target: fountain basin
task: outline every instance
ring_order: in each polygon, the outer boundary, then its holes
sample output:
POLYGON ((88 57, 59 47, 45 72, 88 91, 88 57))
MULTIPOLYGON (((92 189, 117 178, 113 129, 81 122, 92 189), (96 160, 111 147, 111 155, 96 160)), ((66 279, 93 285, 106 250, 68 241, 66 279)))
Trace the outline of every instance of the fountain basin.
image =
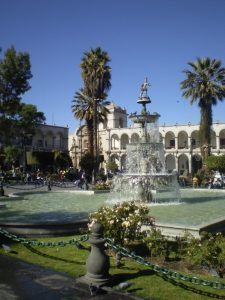
MULTIPOLYGON (((4 198, 2 202, 6 207, 0 210, 0 227, 17 234, 34 236, 37 235, 55 235, 74 234, 87 227, 88 217, 89 213, 95 211, 102 205, 114 205, 108 200, 108 195, 105 193, 94 194, 94 191, 52 191, 52 192, 18 193, 19 198, 13 197, 4 198)), ((155 217, 157 228, 161 229, 163 234, 168 236, 183 235, 184 231, 188 230, 195 236, 199 236, 201 231, 218 232, 225 232, 225 190, 182 189, 181 192, 181 198, 180 202, 166 203, 167 202, 149 204, 151 216, 155 217)))

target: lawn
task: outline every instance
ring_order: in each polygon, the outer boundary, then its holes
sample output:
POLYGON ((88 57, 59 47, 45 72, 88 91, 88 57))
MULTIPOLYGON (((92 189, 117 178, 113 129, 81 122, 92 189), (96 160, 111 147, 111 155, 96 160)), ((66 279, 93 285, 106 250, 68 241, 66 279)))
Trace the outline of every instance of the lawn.
MULTIPOLYGON (((110 273, 112 277, 112 282, 113 288, 116 288, 120 282, 128 282, 132 285, 125 291, 149 299, 166 300, 170 299, 175 300, 185 299, 189 300, 202 299, 210 299, 214 298, 219 299, 225 299, 225 291, 202 286, 203 285, 196 285, 183 281, 173 280, 151 270, 147 267, 127 258, 122 258, 123 266, 119 268, 116 265, 116 261, 112 255, 110 258, 110 273)), ((20 243, 15 243, 11 245, 12 251, 14 253, 6 253, 9 255, 24 261, 40 265, 54 270, 63 272, 75 278, 76 277, 83 276, 86 272, 85 262, 90 252, 90 244, 87 242, 83 242, 84 249, 78 249, 76 246, 72 245, 52 247, 46 247, 23 245, 20 243)), ((204 275, 198 275, 183 266, 182 272, 184 271, 190 276, 197 276, 210 281, 219 281, 225 283, 225 281, 217 278, 204 275)), ((46 242, 50 242, 67 241, 75 237, 59 237, 57 238, 42 238, 41 241, 46 242)), ((0 249, 0 254, 6 254, 3 249, 0 249)), ((172 265, 168 265, 169 269, 172 265)), ((176 267, 174 263, 173 267, 176 267)))

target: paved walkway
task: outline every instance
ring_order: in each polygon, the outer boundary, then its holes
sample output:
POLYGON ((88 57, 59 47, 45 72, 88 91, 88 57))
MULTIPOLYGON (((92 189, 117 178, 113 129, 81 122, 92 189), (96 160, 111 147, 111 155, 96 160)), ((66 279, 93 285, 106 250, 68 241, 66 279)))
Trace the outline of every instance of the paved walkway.
POLYGON ((63 273, 53 271, 49 269, 20 261, 14 258, 3 255, 0 255, 0 299, 3 300, 87 300, 91 299, 100 300, 104 299, 111 300, 140 300, 142 299, 126 293, 121 293, 111 289, 112 288, 105 288, 99 291, 96 296, 92 296, 89 289, 89 286, 70 277, 63 273))

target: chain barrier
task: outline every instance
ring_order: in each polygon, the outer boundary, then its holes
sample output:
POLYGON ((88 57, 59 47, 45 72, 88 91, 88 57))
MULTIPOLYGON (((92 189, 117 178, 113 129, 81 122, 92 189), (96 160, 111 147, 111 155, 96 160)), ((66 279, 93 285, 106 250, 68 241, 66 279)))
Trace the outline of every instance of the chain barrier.
MULTIPOLYGON (((225 284, 217 281, 210 281, 206 280, 193 276, 186 275, 179 272, 168 269, 152 263, 146 260, 142 257, 137 255, 133 252, 126 248, 119 245, 114 244, 113 240, 109 238, 104 238, 107 245, 121 255, 121 256, 128 257, 134 260, 138 263, 146 266, 157 273, 161 274, 171 279, 185 281, 196 285, 200 285, 210 287, 216 289, 225 289, 225 284)), ((85 242, 90 238, 87 234, 82 236, 78 239, 71 239, 67 241, 51 242, 47 242, 32 240, 28 240, 24 238, 11 233, 4 229, 0 228, 0 234, 1 234, 10 239, 25 245, 44 247, 63 247, 69 245, 75 245, 80 250, 81 246, 80 242, 85 242)))
MULTIPOLYGON (((29 187, 25 183, 24 187, 19 187, 15 185, 6 184, 2 185, 6 187, 6 188, 10 188, 12 189, 26 191, 33 190, 44 187, 48 187, 48 185, 49 184, 43 183, 36 183, 38 184, 32 183, 34 184, 30 183, 35 186, 29 187)), ((77 187, 73 184, 69 184, 60 182, 51 182, 51 184, 49 186, 52 187, 54 186, 59 188, 66 189, 74 188, 77 187)))
POLYGON ((130 250, 119 245, 115 245, 112 239, 108 238, 106 238, 106 244, 111 248, 125 257, 128 257, 136 261, 137 263, 150 267, 150 269, 167 277, 171 279, 178 280, 186 281, 187 282, 198 285, 207 286, 216 289, 225 289, 225 284, 215 281, 210 281, 206 280, 193 276, 185 275, 179 272, 174 271, 166 268, 161 267, 150 262, 146 260, 142 257, 135 254, 135 252, 129 251, 130 250))
MULTIPOLYGON (((157 273, 161 274, 171 279, 178 280, 182 280, 193 284, 205 286, 210 287, 216 289, 225 289, 225 284, 217 281, 210 281, 193 276, 185 275, 179 272, 165 268, 159 266, 148 261, 141 256, 137 255, 133 252, 126 248, 119 245, 114 244, 113 240, 109 238, 104 238, 107 245, 118 253, 122 256, 131 258, 138 263, 146 266, 157 273)), ((4 229, 0 228, 0 233, 6 237, 16 242, 18 242, 24 245, 34 246, 41 247, 64 247, 68 245, 75 245, 78 249, 82 248, 80 242, 86 242, 89 238, 88 234, 83 235, 78 239, 71 239, 67 241, 51 242, 47 242, 32 240, 28 240, 24 238, 17 235, 11 233, 4 229)))
POLYGON ((77 186, 73 184, 72 185, 66 184, 68 183, 58 182, 54 182, 50 184, 52 185, 50 186, 56 186, 54 187, 63 188, 61 189, 66 188, 74 188, 77 186))
POLYGON ((27 188, 18 187, 10 185, 6 185, 6 188, 10 188, 12 189, 25 191, 34 190, 40 188, 41 188, 46 185, 42 184, 39 184, 37 185, 36 185, 32 187, 25 187, 27 188))
POLYGON ((20 237, 7 231, 7 230, 0 228, 0 234, 1 234, 8 238, 12 240, 20 243, 26 245, 34 246, 47 247, 63 247, 69 245, 74 245, 78 248, 81 248, 81 246, 80 242, 84 242, 88 240, 89 236, 88 235, 84 235, 82 236, 78 239, 71 239, 67 241, 51 242, 47 242, 32 240, 28 240, 22 237, 20 237))

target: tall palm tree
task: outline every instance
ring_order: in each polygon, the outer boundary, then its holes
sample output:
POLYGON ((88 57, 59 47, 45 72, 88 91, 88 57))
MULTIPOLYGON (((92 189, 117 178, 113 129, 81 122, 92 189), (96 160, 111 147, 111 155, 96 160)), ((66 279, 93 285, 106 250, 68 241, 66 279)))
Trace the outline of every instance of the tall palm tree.
POLYGON ((181 82, 181 89, 184 90, 182 95, 186 98, 191 98, 190 103, 198 102, 198 106, 200 107, 200 115, 201 113, 200 121, 199 136, 201 151, 202 156, 203 160, 210 155, 211 133, 210 135, 211 126, 213 122, 212 111, 212 106, 217 104, 218 100, 221 101, 225 98, 225 68, 221 67, 222 63, 220 60, 212 59, 208 58, 197 58, 197 61, 187 63, 193 70, 184 70, 185 76, 186 74, 186 79, 181 82))
POLYGON ((82 76, 84 83, 84 93, 92 99, 93 103, 93 118, 94 140, 94 154, 96 161, 96 168, 98 168, 98 163, 97 159, 98 155, 97 136, 97 106, 107 97, 107 93, 111 87, 111 69, 109 65, 110 59, 107 52, 103 51, 100 47, 95 48, 97 49, 92 49, 88 52, 84 53, 81 64, 81 70, 82 76))
POLYGON ((93 99, 106 99, 107 93, 111 87, 111 69, 108 64, 110 61, 108 54, 99 47, 95 48, 97 49, 92 49, 88 52, 84 52, 84 55, 82 59, 81 66, 82 77, 84 81, 84 89, 85 93, 93 99))
MULTIPOLYGON (((94 108, 93 110, 94 103, 92 99, 93 98, 91 98, 85 94, 83 89, 79 89, 81 90, 77 92, 76 93, 73 100, 72 101, 72 111, 75 117, 80 120, 85 120, 87 128, 88 134, 88 147, 89 147, 88 151, 92 156, 94 155, 93 138, 93 128, 94 108)), ((98 108, 97 115, 97 119, 99 123, 104 122, 107 120, 107 115, 109 111, 106 106, 109 105, 110 102, 103 100, 99 103, 98 108)))
POLYGON ((84 93, 93 99, 93 103, 94 119, 93 117, 94 125, 94 137, 95 155, 96 157, 97 143, 97 102, 99 102, 106 98, 108 92, 111 86, 110 80, 111 78, 111 69, 108 64, 110 61, 108 54, 99 47, 95 49, 91 49, 89 52, 85 52, 81 64, 81 68, 82 76, 84 83, 84 93))

